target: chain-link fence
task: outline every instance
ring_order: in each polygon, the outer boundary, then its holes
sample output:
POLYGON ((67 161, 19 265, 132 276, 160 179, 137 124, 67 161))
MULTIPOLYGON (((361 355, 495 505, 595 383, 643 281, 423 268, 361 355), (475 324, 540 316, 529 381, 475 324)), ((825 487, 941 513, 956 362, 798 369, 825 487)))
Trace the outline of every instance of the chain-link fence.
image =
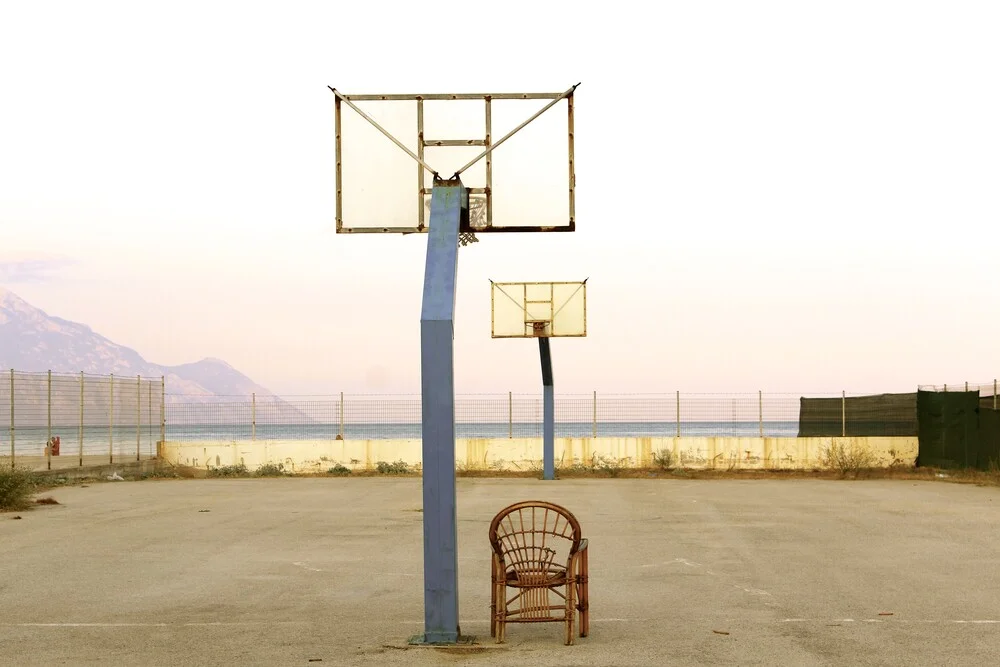
POLYGON ((164 382, 162 378, 149 378, 42 372, 38 373, 5 370, 0 373, 0 457, 6 459, 1 463, 13 467, 20 464, 45 468, 85 465, 83 461, 112 463, 155 456, 157 442, 163 439, 164 382))
POLYGON ((992 382, 978 383, 971 383, 967 382, 937 385, 920 385, 918 389, 924 392, 938 392, 942 393, 955 392, 977 392, 979 395, 979 404, 981 408, 987 408, 995 410, 1000 410, 1000 394, 998 394, 998 380, 993 380, 992 382))
MULTIPOLYGON (((0 457, 14 465, 17 458, 41 458, 45 466, 83 464, 84 458, 124 461, 155 455, 157 440, 222 442, 266 440, 355 439, 419 439, 421 435, 421 395, 340 394, 323 396, 214 396, 164 395, 163 378, 153 378, 3 371, 0 375, 0 457)), ((678 391, 652 394, 617 394, 594 392, 555 396, 556 437, 669 437, 673 436, 790 437, 813 435, 917 435, 914 394, 816 393, 692 393, 678 391)), ((459 438, 541 438, 543 403, 541 394, 494 393, 456 396, 456 431, 459 438)), ((921 386, 919 390, 979 391, 984 408, 998 401, 996 381, 989 383, 921 386)))
MULTIPOLYGON (((916 435, 915 403, 902 394, 876 395, 853 392, 825 393, 689 393, 679 391, 655 394, 564 394, 555 396, 556 437, 669 437, 673 436, 790 437, 809 435, 916 435)), ((263 396, 195 397, 169 394, 166 400, 166 439, 173 441, 230 441, 324 439, 419 439, 421 435, 421 395, 394 395, 340 394, 325 396, 263 396)), ((456 395, 456 433, 458 438, 505 438, 542 437, 543 396, 519 393, 456 395)))
POLYGON ((992 383, 961 383, 919 386, 918 395, 919 431, 920 445, 919 464, 947 468, 974 468, 984 471, 996 470, 1000 463, 1000 397, 998 393, 998 384, 995 379, 992 383))

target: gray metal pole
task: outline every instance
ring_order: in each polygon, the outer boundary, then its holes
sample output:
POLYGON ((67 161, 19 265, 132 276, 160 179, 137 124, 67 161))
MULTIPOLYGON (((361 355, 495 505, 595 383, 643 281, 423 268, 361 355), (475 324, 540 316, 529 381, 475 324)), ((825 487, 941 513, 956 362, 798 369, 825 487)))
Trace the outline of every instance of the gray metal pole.
POLYGON ((79 415, 78 437, 79 457, 79 466, 83 467, 84 419, 84 393, 85 383, 84 374, 81 370, 80 377, 80 392, 79 415))
POLYGON ((14 369, 10 369, 10 436, 11 468, 15 469, 15 381, 15 373, 14 369))
POLYGON ((592 429, 592 435, 595 439, 597 436, 597 425, 598 421, 597 410, 597 393, 595 389, 593 392, 593 405, 592 416, 593 420, 592 429))
POLYGON ((255 392, 252 393, 251 416, 251 440, 254 441, 256 440, 256 407, 255 392))
POLYGON ((993 385, 993 409, 997 411, 997 403, 998 395, 997 390, 998 384, 995 378, 993 385))
POLYGON ((680 405, 680 393, 678 389, 676 392, 676 413, 675 411, 676 419, 676 437, 681 437, 680 405))
POLYGON ((759 420, 759 437, 762 438, 764 437, 763 423, 763 407, 762 390, 759 390, 758 394, 759 420))
POLYGON ((512 395, 512 391, 508 391, 508 438, 512 440, 513 432, 513 426, 512 428, 513 420, 512 395))
POLYGON ((47 469, 51 470, 52 442, 52 374, 50 369, 47 373, 47 438, 46 455, 47 469))
MULTIPOLYGON (((161 376, 161 390, 160 413, 160 437, 161 447, 165 445, 165 420, 166 416, 165 411, 165 376, 161 376)), ((159 448, 158 450, 157 456, 159 456, 159 448)))
POLYGON ((548 337, 538 337, 543 387, 543 480, 554 480, 554 390, 550 346, 548 337))
POLYGON ((109 463, 113 465, 113 445, 114 439, 113 435, 114 423, 114 375, 111 373, 110 380, 110 394, 109 417, 109 463))
POLYGON ((137 386, 136 431, 136 446, 137 462, 141 460, 141 374, 137 376, 137 386))
POLYGON ((432 192, 421 317, 422 452, 424 601, 424 634, 410 641, 423 644, 453 644, 459 641, 457 525, 455 457, 455 413, 453 340, 460 222, 468 213, 468 192, 459 179, 436 180, 432 192))
POLYGON ((842 437, 846 437, 846 391, 842 391, 842 437))
POLYGON ((344 392, 340 392, 339 420, 339 435, 341 440, 345 439, 344 438, 344 392))

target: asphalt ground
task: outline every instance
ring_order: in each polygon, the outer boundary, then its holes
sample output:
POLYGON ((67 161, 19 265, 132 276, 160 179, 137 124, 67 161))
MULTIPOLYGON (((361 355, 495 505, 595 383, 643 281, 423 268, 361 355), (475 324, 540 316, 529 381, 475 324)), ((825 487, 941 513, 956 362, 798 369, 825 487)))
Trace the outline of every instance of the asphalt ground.
POLYGON ((68 486, 44 493, 61 503, 0 517, 0 664, 7 665, 668 665, 901 665, 994 664, 1000 650, 1000 488, 924 481, 605 479, 460 479, 458 485, 459 572, 461 629, 478 643, 460 648, 411 647, 406 640, 423 629, 421 480, 417 478, 286 478, 124 481, 68 486), (489 638, 489 521, 501 507, 526 498, 562 503, 576 514, 590 543, 591 634, 565 647, 561 624, 511 625, 503 646, 489 638))

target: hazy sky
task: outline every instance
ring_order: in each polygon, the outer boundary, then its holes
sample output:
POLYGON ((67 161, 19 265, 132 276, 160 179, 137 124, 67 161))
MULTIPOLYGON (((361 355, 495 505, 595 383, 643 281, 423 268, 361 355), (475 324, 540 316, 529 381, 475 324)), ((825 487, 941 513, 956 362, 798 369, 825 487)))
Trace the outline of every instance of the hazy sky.
POLYGON ((419 391, 419 312, 426 237, 335 235, 333 100, 328 84, 348 93, 561 91, 576 82, 577 233, 490 236, 461 251, 456 342, 457 388, 460 392, 536 391, 541 381, 534 341, 490 339, 489 281, 588 279, 588 338, 553 341, 557 391, 897 391, 923 383, 989 381, 1000 372, 1000 158, 1000 5, 994 2, 780 2, 546 3, 465 3, 435 14, 430 3, 342 2, 305 3, 129 2, 5 3, 0 33, 0 282, 49 313, 83 322, 159 364, 219 356, 275 391, 286 393, 419 391))

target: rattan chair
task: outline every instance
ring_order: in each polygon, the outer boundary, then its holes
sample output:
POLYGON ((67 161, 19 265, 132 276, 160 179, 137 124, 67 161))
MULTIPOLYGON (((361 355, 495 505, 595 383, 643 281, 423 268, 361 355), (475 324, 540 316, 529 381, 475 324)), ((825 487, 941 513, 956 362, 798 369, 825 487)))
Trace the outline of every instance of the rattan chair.
POLYGON ((574 642, 574 612, 579 611, 579 636, 586 637, 589 632, 588 541, 582 538, 579 522, 567 509, 551 503, 539 501, 525 501, 508 506, 496 515, 490 524, 489 537, 492 547, 491 635, 499 643, 504 642, 507 623, 562 622, 566 624, 565 642, 568 646, 574 642), (508 589, 513 589, 512 597, 508 598, 508 589))

